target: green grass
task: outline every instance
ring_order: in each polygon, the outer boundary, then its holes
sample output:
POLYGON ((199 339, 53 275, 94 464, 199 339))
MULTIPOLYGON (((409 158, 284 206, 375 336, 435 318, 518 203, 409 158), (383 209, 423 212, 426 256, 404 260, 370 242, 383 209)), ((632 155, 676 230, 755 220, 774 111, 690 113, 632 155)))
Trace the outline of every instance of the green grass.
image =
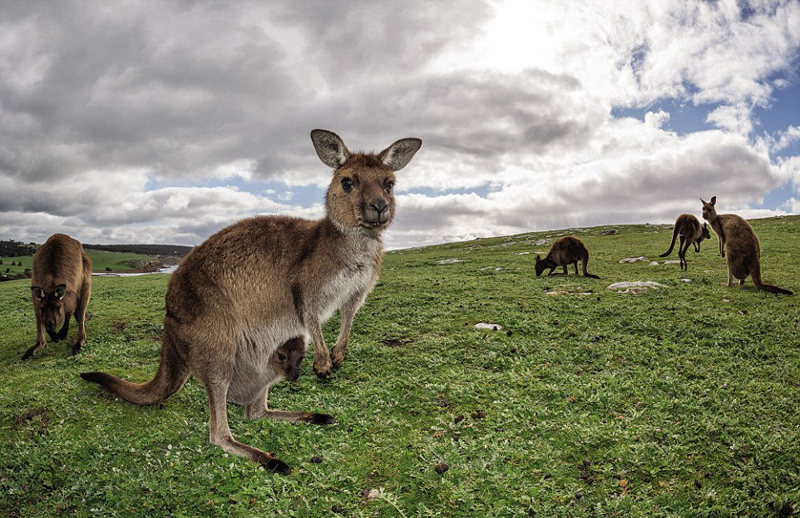
MULTIPOLYGON (((93 271, 99 272, 108 271, 124 271, 137 269, 138 264, 149 259, 149 256, 141 254, 116 252, 89 249, 85 251, 92 261, 93 271)), ((0 273, 4 273, 10 275, 22 273, 27 269, 32 268, 33 255, 29 256, 13 257, 0 257, 0 273), (11 262, 17 264, 21 262, 22 266, 11 266, 11 262), (5 272, 8 268, 9 272, 5 272)))
MULTIPOLYGON (((105 369, 139 381, 151 378, 157 365, 166 276, 94 279, 87 344, 77 357, 70 356, 68 344, 49 344, 36 359, 23 363, 18 360, 35 338, 28 283, 14 280, 0 285, 0 502, 0 515, 184 516, 333 516, 334 505, 349 516, 778 516, 800 506, 800 347, 798 343, 798 297, 774 296, 747 287, 730 289, 715 237, 697 254, 689 251, 689 272, 681 273, 677 265, 619 264, 621 258, 642 255, 659 260, 672 235, 668 226, 619 226, 619 235, 601 236, 599 227, 576 233, 591 249, 590 271, 603 279, 533 276, 534 252, 546 252, 550 245, 533 246, 537 239, 567 232, 543 232, 387 253, 380 281, 357 317, 346 361, 330 381, 317 381, 307 360, 299 384, 280 383, 271 392, 270 407, 330 412, 339 422, 329 428, 243 420, 241 407, 228 405, 233 435, 245 442, 275 453, 295 469, 290 476, 277 476, 208 444, 208 409, 203 389, 195 379, 162 405, 143 408, 124 402, 79 379, 78 372, 105 369), (636 296, 605 289, 613 281, 653 280, 668 287, 636 296), (478 331, 472 326, 481 320, 499 323, 503 332, 478 331), (592 295, 546 295, 564 288, 592 295), (464 261, 440 266, 437 261, 450 257, 464 261), (441 461, 450 467, 442 474, 434 469, 441 461)), ((800 217, 753 221, 762 244, 764 280, 799 292, 796 255, 800 242, 800 217)), ((334 341, 337 322, 325 326, 327 341, 334 341)))

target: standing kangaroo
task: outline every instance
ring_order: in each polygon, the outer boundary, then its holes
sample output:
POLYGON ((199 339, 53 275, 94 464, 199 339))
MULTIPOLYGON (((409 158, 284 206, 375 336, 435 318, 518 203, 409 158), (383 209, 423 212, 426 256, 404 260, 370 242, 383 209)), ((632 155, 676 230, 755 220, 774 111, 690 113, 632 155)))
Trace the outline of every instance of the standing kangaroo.
POLYGON ((698 219, 694 216, 690 214, 682 214, 676 220, 670 246, 666 252, 660 255, 660 257, 666 257, 670 255, 674 247, 677 236, 680 236, 680 243, 678 252, 681 270, 688 270, 688 264, 684 256, 688 250, 689 246, 694 245, 695 252, 699 252, 700 248, 699 244, 705 239, 710 239, 710 233, 706 222, 702 226, 698 219))
POLYGON ((760 253, 760 247, 758 239, 751 227, 744 219, 736 215, 730 214, 717 215, 715 208, 716 198, 714 195, 708 203, 701 199, 703 216, 711 225, 718 237, 720 254, 723 258, 727 256, 728 278, 728 287, 733 286, 733 277, 739 279, 739 284, 743 285, 748 274, 752 276, 753 281, 756 287, 769 292, 792 295, 792 292, 763 282, 761 276, 760 253))
POLYGON ((541 259, 539 255, 536 256, 535 272, 538 277, 546 269, 551 269, 547 276, 551 276, 556 267, 563 266, 563 276, 568 274, 567 268, 569 264, 574 264, 575 274, 578 275, 578 261, 581 261, 583 266, 583 276, 598 279, 598 276, 587 272, 588 259, 589 255, 588 250, 580 240, 572 236, 567 236, 559 239, 554 242, 546 258, 541 259))
MULTIPOLYGON (((289 466, 272 455, 234 440, 226 415, 226 400, 231 396, 246 405, 246 415, 276 417, 265 410, 268 384, 273 375, 268 362, 276 348, 292 340, 304 340, 310 335, 315 347, 314 371, 322 378, 342 362, 355 314, 376 282, 382 259, 381 233, 393 219, 395 204, 393 193, 394 172, 404 168, 421 146, 421 140, 414 138, 400 139, 378 154, 350 153, 339 136, 326 130, 313 130, 310 136, 320 160, 335 170, 326 195, 326 216, 318 221, 279 216, 262 216, 243 220, 216 233, 187 255, 170 278, 166 296, 166 314, 163 327, 161 362, 155 377, 145 384, 134 384, 105 373, 95 372, 80 374, 86 380, 98 383, 129 401, 143 405, 158 403, 178 391, 191 373, 205 385, 210 407, 210 442, 233 454, 245 457, 277 472, 289 473, 289 466), (341 310, 341 328, 330 358, 320 327, 336 311, 341 310)), ((332 422, 330 416, 309 413, 313 417, 299 420, 316 423, 332 422)))
POLYGON ((45 346, 45 330, 53 342, 66 339, 70 320, 73 315, 79 327, 77 340, 72 349, 72 354, 77 354, 86 341, 85 313, 90 298, 92 262, 84 251, 80 242, 64 234, 54 234, 42 245, 38 248, 33 258, 31 287, 37 330, 36 343, 24 353, 22 360, 26 360, 45 346), (56 330, 63 324, 60 331, 56 330))

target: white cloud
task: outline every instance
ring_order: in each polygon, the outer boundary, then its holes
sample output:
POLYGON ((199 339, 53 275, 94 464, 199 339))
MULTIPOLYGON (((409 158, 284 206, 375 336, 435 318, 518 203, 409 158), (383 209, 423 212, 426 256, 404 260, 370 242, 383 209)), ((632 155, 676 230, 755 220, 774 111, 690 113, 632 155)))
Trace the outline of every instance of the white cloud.
POLYGON ((222 226, 255 213, 280 213, 316 217, 323 213, 318 199, 307 200, 297 186, 325 187, 331 175, 314 154, 307 133, 316 126, 337 131, 351 148, 379 151, 399 137, 422 137, 423 148, 398 178, 398 217, 386 240, 394 246, 567 226, 644 221, 672 221, 679 211, 698 212, 696 197, 715 195, 729 207, 746 210, 787 180, 800 185, 796 156, 771 160, 768 153, 788 149, 800 136, 795 125, 776 135, 753 136, 755 106, 767 111, 774 89, 792 86, 775 75, 789 70, 800 45, 800 3, 793 1, 755 3, 745 17, 735 0, 714 2, 646 1, 471 1, 458 4, 356 1, 317 2, 300 9, 291 1, 214 4, 132 4, 27 2, 8 5, 0 15, 0 236, 39 240, 56 231, 66 231, 89 241, 197 243, 222 226), (647 108, 664 99, 688 109, 703 103, 719 104, 705 119, 718 129, 681 135, 663 129, 679 112, 653 108, 641 119, 611 117, 611 107, 647 108), (265 181, 275 182, 266 193, 247 192, 265 181), (227 179, 241 187, 212 187, 227 179))
POLYGON ((648 111, 645 115, 644 119, 645 125, 654 128, 660 128, 669 121, 670 117, 669 113, 663 110, 659 110, 658 112, 652 112, 648 111))

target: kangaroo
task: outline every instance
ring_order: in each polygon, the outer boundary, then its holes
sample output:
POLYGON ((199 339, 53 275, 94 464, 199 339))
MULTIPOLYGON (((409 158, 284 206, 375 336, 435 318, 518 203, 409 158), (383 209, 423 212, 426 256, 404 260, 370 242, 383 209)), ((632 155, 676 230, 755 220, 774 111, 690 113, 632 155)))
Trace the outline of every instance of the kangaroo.
MULTIPOLYGON (((279 473, 290 473, 289 466, 272 455, 234 440, 225 414, 228 395, 248 406, 250 415, 276 417, 266 412, 266 389, 273 375, 268 362, 277 347, 299 337, 313 339, 315 356, 313 368, 318 376, 324 377, 343 360, 354 316, 375 284, 382 262, 382 232, 393 219, 395 208, 393 191, 395 172, 405 167, 423 143, 417 138, 400 139, 378 154, 351 153, 337 134, 324 130, 313 130, 310 138, 321 161, 335 170, 326 195, 326 217, 317 221, 281 216, 259 216, 243 220, 216 233, 194 249, 184 258, 170 279, 167 291, 160 366, 152 381, 135 385, 107 373, 93 372, 80 374, 85 380, 97 383, 131 402, 146 405, 160 402, 179 390, 191 373, 204 384, 210 407, 209 442, 279 473), (338 309, 341 313, 341 328, 331 356, 324 343, 321 326, 338 309)), ((312 414, 312 418, 292 418, 299 421, 323 424, 332 422, 330 415, 312 414)))
POLYGON ((700 252, 700 243, 705 239, 710 239, 710 233, 706 222, 701 226, 699 220, 694 216, 690 214, 682 214, 677 219, 674 226, 672 240, 669 249, 659 257, 666 257, 670 255, 674 247, 677 236, 680 236, 680 243, 678 252, 681 270, 688 270, 688 264, 686 260, 685 255, 688 250, 689 246, 694 245, 695 252, 700 252))
POLYGON ((572 236, 567 236, 559 239, 554 242, 547 256, 542 260, 537 253, 535 267, 536 275, 540 276, 545 269, 550 269, 548 276, 554 275, 553 272, 557 266, 563 266, 563 276, 568 274, 567 268, 569 264, 574 264, 575 274, 578 275, 578 261, 581 261, 583 266, 583 276, 598 279, 601 277, 587 272, 589 253, 583 242, 572 236))
POLYGON ((72 347, 72 355, 77 354, 86 342, 85 315, 91 292, 91 279, 92 263, 84 251, 80 242, 64 234, 54 234, 35 251, 32 267, 31 288, 37 331, 35 344, 24 353, 22 360, 30 358, 45 346, 45 330, 53 342, 66 339, 72 315, 79 326, 77 340, 72 347))
POLYGON ((701 199, 703 216, 711 225, 719 239, 719 249, 721 256, 725 258, 727 252, 728 286, 733 287, 733 277, 739 279, 739 285, 744 285, 747 274, 751 275, 754 283, 757 288, 773 293, 793 295, 791 291, 763 282, 761 277, 760 248, 758 239, 751 227, 744 219, 736 215, 730 214, 717 215, 715 207, 717 197, 713 196, 709 203, 701 199))

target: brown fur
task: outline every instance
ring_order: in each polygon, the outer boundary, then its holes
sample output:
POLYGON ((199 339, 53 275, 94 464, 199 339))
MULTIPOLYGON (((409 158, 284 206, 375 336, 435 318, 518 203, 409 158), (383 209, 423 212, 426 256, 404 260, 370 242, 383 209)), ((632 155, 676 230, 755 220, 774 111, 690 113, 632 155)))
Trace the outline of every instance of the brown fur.
POLYGON ((588 250, 580 240, 572 236, 567 236, 559 239, 554 242, 547 256, 542 260, 538 254, 536 257, 536 263, 535 267, 536 275, 540 276, 545 269, 550 269, 548 276, 554 275, 553 271, 559 266, 563 267, 563 276, 568 274, 567 266, 574 263, 575 274, 578 275, 578 261, 581 261, 583 266, 583 275, 587 277, 599 279, 596 275, 587 273, 587 268, 589 255, 588 250))
POLYGON ((31 288, 37 330, 36 343, 24 353, 22 360, 28 359, 45 346, 45 331, 54 343, 67 338, 70 319, 73 315, 78 325, 78 337, 72 348, 72 354, 77 354, 86 341, 85 322, 85 314, 91 292, 91 277, 92 265, 80 242, 64 234, 53 234, 44 244, 39 247, 34 255, 32 271, 31 288), (63 324, 60 331, 56 329, 63 324))
POLYGON ((685 255, 688 250, 689 246, 694 245, 695 252, 700 252, 700 243, 705 239, 710 239, 710 234, 708 230, 707 224, 701 225, 699 221, 695 216, 688 214, 682 214, 677 219, 675 223, 671 243, 669 248, 665 253, 660 255, 660 257, 665 257, 669 256, 673 249, 677 237, 680 236, 679 255, 681 270, 688 270, 688 264, 686 260, 685 255))
MULTIPOLYGON (((225 415, 227 398, 245 404, 249 414, 279 419, 276 411, 266 412, 266 392, 274 373, 268 362, 277 348, 291 340, 310 336, 315 346, 314 371, 323 378, 343 360, 353 318, 377 280, 382 258, 381 232, 391 222, 394 212, 393 173, 405 166, 422 143, 417 139, 400 139, 378 155, 351 154, 337 135, 323 130, 314 130, 310 137, 321 160, 336 170, 326 196, 326 217, 318 221, 279 216, 264 216, 247 219, 222 230, 191 251, 172 275, 167 289, 161 363, 152 381, 138 385, 104 373, 83 373, 82 378, 98 383, 127 400, 140 404, 155 404, 177 391, 192 373, 205 385, 210 407, 210 441, 229 452, 243 456, 278 472, 289 472, 288 466, 272 455, 234 440, 225 415), (320 326, 338 309, 342 314, 342 325, 330 358, 320 326)), ((329 415, 311 422, 331 422, 329 415)))
POLYGON ((773 293, 792 295, 792 292, 763 282, 761 277, 760 248, 759 240, 749 224, 741 217, 731 214, 717 215, 715 208, 716 198, 714 195, 709 203, 701 200, 704 219, 708 221, 718 236, 720 254, 724 259, 727 253, 728 279, 728 287, 733 286, 733 278, 739 279, 739 284, 743 286, 747 276, 751 275, 754 283, 757 288, 773 293))

